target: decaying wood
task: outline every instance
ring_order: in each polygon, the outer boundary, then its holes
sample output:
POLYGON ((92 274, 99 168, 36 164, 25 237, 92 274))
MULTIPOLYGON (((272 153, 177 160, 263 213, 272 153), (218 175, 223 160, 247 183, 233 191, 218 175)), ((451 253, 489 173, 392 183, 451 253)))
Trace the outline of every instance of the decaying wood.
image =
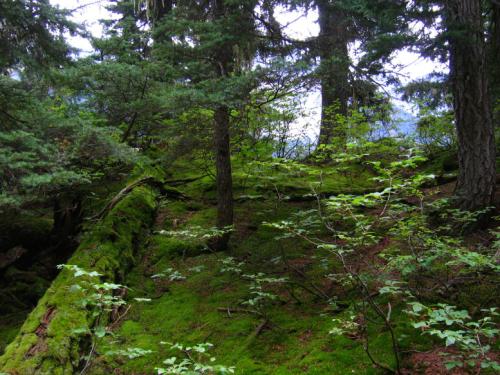
POLYGON ((185 200, 185 199, 189 198, 181 192, 176 189, 167 186, 158 181, 155 177, 149 176, 140 179, 126 186, 121 190, 95 215, 90 219, 101 219, 110 211, 127 195, 136 187, 142 185, 149 185, 153 187, 158 189, 162 195, 167 195, 177 199, 185 200))

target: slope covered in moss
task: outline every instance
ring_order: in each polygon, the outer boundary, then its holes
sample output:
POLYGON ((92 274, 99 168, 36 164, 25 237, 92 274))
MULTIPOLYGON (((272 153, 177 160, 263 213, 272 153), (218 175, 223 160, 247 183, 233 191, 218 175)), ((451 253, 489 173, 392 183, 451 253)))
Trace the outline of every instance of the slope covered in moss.
MULTIPOLYGON (((186 355, 170 348, 171 343, 192 345, 209 342, 214 345, 210 352, 216 363, 234 366, 237 374, 376 374, 385 372, 372 364, 364 349, 364 342, 360 336, 345 337, 328 333, 338 324, 333 320, 358 315, 357 307, 351 304, 353 291, 342 289, 334 278, 325 278, 325 273, 340 270, 338 260, 329 253, 320 253, 306 240, 278 239, 280 233, 266 225, 266 222, 286 219, 298 213, 318 208, 314 200, 291 200, 273 195, 272 188, 266 191, 268 196, 237 201, 235 227, 229 253, 213 253, 198 240, 188 234, 198 228, 211 228, 215 222, 215 211, 208 189, 199 189, 204 181, 197 180, 189 183, 187 189, 196 199, 181 202, 166 200, 161 203, 153 233, 140 251, 140 261, 123 282, 131 288, 127 298, 130 305, 120 322, 113 326, 113 333, 100 343, 99 358, 93 364, 91 373, 104 374, 116 371, 126 374, 154 374, 165 360, 174 356, 181 359, 186 355), (286 280, 268 283, 263 290, 275 296, 261 305, 253 305, 252 277, 265 277, 286 280), (135 358, 127 354, 135 351, 142 353, 135 358), (241 269, 234 273, 233 267, 241 269)), ((389 333, 382 326, 372 325, 369 329, 371 352, 377 361, 389 367, 395 366, 389 333)), ((289 185, 289 193, 302 196, 311 192, 311 183, 318 179, 303 175, 287 176, 287 180, 277 181, 280 190, 289 185)), ((352 189, 362 189, 373 184, 364 175, 353 177, 352 189)), ((326 186, 342 189, 342 178, 326 175, 326 186)), ((396 327, 398 334, 412 333, 409 324, 396 327)), ((396 305, 393 314, 400 314, 396 305)))

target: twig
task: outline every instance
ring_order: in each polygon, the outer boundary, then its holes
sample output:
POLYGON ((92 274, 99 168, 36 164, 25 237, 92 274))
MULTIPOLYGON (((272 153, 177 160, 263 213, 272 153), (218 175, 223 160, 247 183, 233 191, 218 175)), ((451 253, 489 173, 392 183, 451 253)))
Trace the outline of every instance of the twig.
POLYGON ((218 310, 217 311, 223 312, 227 312, 228 316, 231 317, 231 313, 245 313, 252 314, 260 316, 264 315, 258 311, 249 309, 237 308, 224 307, 220 307, 216 309, 218 310))
POLYGON ((269 321, 266 319, 265 319, 259 324, 254 332, 253 337, 257 337, 262 331, 265 328, 269 321))
POLYGON ((128 305, 126 309, 123 314, 119 315, 117 318, 109 327, 110 330, 114 329, 117 325, 126 315, 129 311, 132 305, 128 305))

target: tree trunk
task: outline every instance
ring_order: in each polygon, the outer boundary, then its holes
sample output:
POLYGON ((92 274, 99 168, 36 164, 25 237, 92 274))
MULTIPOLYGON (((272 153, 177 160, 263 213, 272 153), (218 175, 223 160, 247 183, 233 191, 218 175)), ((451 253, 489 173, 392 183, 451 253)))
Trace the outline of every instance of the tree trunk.
POLYGON ((494 118, 496 126, 499 126, 500 116, 500 39, 500 3, 491 1, 491 21, 490 23, 491 27, 489 45, 489 65, 488 69, 491 75, 491 89, 494 108, 498 108, 494 113, 494 118))
POLYGON ((334 140, 345 142, 345 130, 342 123, 336 119, 337 115, 346 116, 348 111, 349 87, 349 66, 348 41, 347 21, 345 12, 341 9, 336 8, 329 0, 316 0, 318 10, 320 31, 318 39, 318 52, 320 59, 320 66, 319 73, 321 84, 322 107, 319 145, 331 143, 334 140))
MULTIPOLYGON (((233 224, 233 202, 232 179, 230 152, 229 119, 229 109, 225 106, 220 106, 215 111, 214 118, 215 122, 214 141, 216 156, 216 176, 217 198, 217 227, 221 229, 225 228, 233 224)), ((215 246, 218 250, 226 250, 229 237, 229 232, 221 237, 216 241, 215 246)))
MULTIPOLYGON (((214 145, 216 160, 217 213, 217 228, 223 229, 233 225, 233 198, 232 177, 230 153, 230 136, 229 132, 230 116, 230 109, 225 105, 220 105, 215 108, 214 117, 215 128, 214 131, 214 145)), ((233 65, 233 46, 232 42, 225 42, 218 46, 214 51, 215 68, 219 77, 223 78, 228 76, 232 69, 233 65)), ((226 9, 224 0, 212 0, 214 8, 214 16, 216 20, 225 18, 226 9)), ((226 250, 229 241, 230 233, 226 233, 211 244, 218 250, 226 250)))
POLYGON ((446 16, 445 22, 448 30, 450 50, 450 71, 454 101, 454 106, 459 152, 459 173, 456 191, 459 206, 463 209, 470 210, 481 209, 492 205, 494 201, 496 179, 494 130, 488 85, 484 31, 481 4, 481 0, 447 0, 445 4, 446 16))

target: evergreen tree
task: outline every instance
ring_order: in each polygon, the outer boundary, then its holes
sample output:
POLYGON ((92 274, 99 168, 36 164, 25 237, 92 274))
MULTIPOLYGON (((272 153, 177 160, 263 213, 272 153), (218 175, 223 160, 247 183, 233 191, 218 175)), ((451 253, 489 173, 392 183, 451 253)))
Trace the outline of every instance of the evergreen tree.
POLYGON ((315 3, 318 11, 320 31, 317 42, 317 53, 320 58, 320 63, 318 74, 321 84, 322 109, 319 144, 330 144, 335 138, 341 144, 345 142, 345 132, 342 128, 342 124, 336 119, 348 116, 349 108, 355 108, 359 99, 369 102, 369 98, 373 98, 373 93, 378 90, 378 84, 374 79, 384 75, 389 78, 386 64, 395 50, 403 46, 406 39, 407 24, 404 14, 405 1, 370 1, 316 0, 315 3), (357 62, 352 61, 349 50, 357 43, 357 62))
MULTIPOLYGON (((492 112, 490 79, 491 75, 488 66, 487 41, 487 24, 484 19, 488 9, 486 2, 478 0, 447 0, 443 1, 416 1, 411 10, 411 16, 428 26, 418 32, 415 44, 423 55, 449 64, 450 70, 449 81, 452 95, 458 144, 459 174, 456 189, 457 203, 461 208, 469 210, 481 209, 492 206, 496 187, 496 154, 494 127, 492 112), (430 26, 439 33, 429 33, 430 26)), ((491 51, 495 50, 494 45, 491 51)))
POLYGON ((76 25, 67 19, 68 12, 51 6, 49 0, 25 0, 21 1, 0 1, 0 74, 10 74, 13 69, 27 69, 33 72, 43 70, 55 65, 59 65, 67 61, 71 52, 64 38, 64 32, 76 33, 77 29, 76 25))
MULTIPOLYGON (((153 19, 155 45, 154 55, 162 56, 174 71, 175 85, 170 94, 172 109, 201 107, 211 110, 213 114, 213 145, 215 157, 217 196, 217 225, 220 229, 233 225, 233 203, 230 142, 231 111, 245 103, 255 83, 249 64, 255 53, 256 28, 253 13, 257 1, 253 0, 241 1, 213 0, 208 2, 186 1, 176 1, 166 9, 162 1, 145 2, 153 19)), ((226 248, 229 236, 225 234, 214 246, 220 249, 226 248)))
POLYGON ((331 0, 277 1, 293 9, 301 8, 307 11, 315 7, 318 11, 319 37, 301 43, 288 40, 296 49, 308 51, 305 55, 308 65, 315 65, 311 58, 320 58, 314 77, 320 82, 322 105, 319 144, 328 144, 335 141, 341 145, 346 142, 346 133, 342 125, 342 118, 346 118, 351 110, 357 110, 360 103, 367 105, 376 103, 376 93, 381 84, 376 79, 382 79, 384 83, 393 83, 397 80, 386 67, 394 52, 406 44, 409 36, 404 1, 331 0), (356 58, 352 59, 352 54, 356 46, 356 58))
POLYGON ((8 6, 4 1, 0 5, 2 9, 2 41, 8 45, 9 55, 4 55, 0 69, 5 74, 0 77, 0 208, 2 212, 9 210, 30 209, 35 204, 44 206, 51 205, 54 216, 54 234, 64 236, 72 234, 81 217, 81 201, 90 185, 108 174, 129 157, 125 149, 116 144, 115 137, 109 129, 96 126, 96 118, 81 105, 82 98, 73 96, 68 91, 55 84, 52 68, 59 68, 69 65, 70 48, 66 44, 61 33, 73 25, 65 18, 66 14, 51 6, 48 1, 14 1, 8 6), (68 217, 68 212, 75 220, 68 217))

